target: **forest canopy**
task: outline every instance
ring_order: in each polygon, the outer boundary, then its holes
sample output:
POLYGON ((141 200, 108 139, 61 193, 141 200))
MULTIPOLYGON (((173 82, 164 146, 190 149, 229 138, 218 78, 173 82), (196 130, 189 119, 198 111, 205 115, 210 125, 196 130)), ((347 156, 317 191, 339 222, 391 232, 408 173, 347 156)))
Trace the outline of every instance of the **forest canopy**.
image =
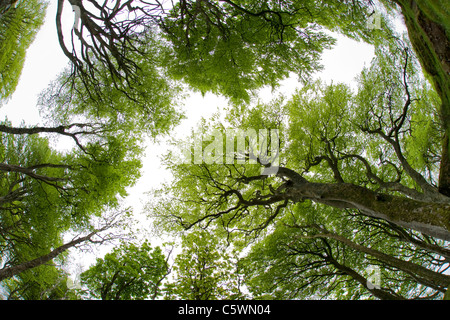
MULTIPOLYGON (((60 0, 56 1, 55 39, 69 64, 40 95, 37 104, 44 123, 14 126, 7 118, 0 122, 0 284, 8 299, 100 299, 104 300, 185 299, 205 300, 228 299, 353 299, 408 300, 449 298, 450 187, 449 8, 443 1, 318 1, 194 0, 166 1, 123 0, 119 1, 60 0), (323 53, 336 45, 336 36, 363 42, 374 48, 374 59, 355 77, 356 86, 317 79, 323 53), (142 174, 146 143, 159 140, 171 146, 161 161, 172 179, 147 194, 145 213, 152 224, 152 232, 139 227, 138 214, 123 204, 142 174), (171 134, 185 117, 184 98, 189 90, 225 98, 228 104, 222 115, 206 118, 180 139, 171 134), (71 251, 83 257, 91 247, 114 247, 82 272, 75 285, 67 271, 71 251), (288 97, 277 93, 283 80, 290 78, 299 80, 295 92, 288 97), (257 95, 262 88, 272 89, 272 100, 263 100, 257 95), (52 142, 61 136, 70 141, 62 151, 52 142), (401 22, 408 32, 400 34, 394 25, 401 22), (66 10, 73 11, 71 21, 64 20, 66 10)), ((27 51, 45 18, 47 2, 0 1, 0 102, 6 104, 17 86, 27 51)))

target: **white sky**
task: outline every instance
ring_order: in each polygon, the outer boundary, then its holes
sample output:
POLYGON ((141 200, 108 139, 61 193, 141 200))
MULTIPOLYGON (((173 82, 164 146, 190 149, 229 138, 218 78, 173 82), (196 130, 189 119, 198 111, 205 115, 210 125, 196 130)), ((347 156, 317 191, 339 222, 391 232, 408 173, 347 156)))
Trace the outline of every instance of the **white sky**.
MULTIPOLYGON (((8 118, 14 126, 19 126, 23 121, 28 127, 41 123, 39 112, 36 106, 38 96, 58 74, 67 66, 68 60, 63 54, 57 39, 55 20, 56 12, 56 1, 50 1, 45 22, 33 43, 28 50, 25 65, 17 88, 9 102, 0 108, 0 119, 8 118)), ((324 71, 316 75, 326 81, 351 83, 356 75, 360 72, 364 65, 368 66, 373 56, 373 48, 369 45, 344 38, 339 38, 337 45, 333 50, 326 51, 323 55, 322 62, 325 67, 324 71)), ((156 154, 163 152, 164 147, 151 146, 144 160, 143 176, 135 187, 130 189, 130 196, 127 202, 134 207, 137 213, 141 212, 143 202, 145 202, 145 192, 156 186, 166 177, 156 154)), ((195 124, 202 116, 207 117, 216 111, 218 106, 222 106, 226 103, 224 99, 210 95, 202 96, 195 94, 186 101, 185 108, 187 112, 188 122, 176 130, 189 130, 190 126, 195 124)), ((282 91, 286 93, 292 92, 297 84, 296 80, 290 79, 284 81, 282 91)), ((66 6, 64 17, 65 25, 70 27, 73 23, 73 15, 70 6, 66 6)), ((269 101, 272 94, 268 91, 262 94, 262 98, 269 101)))

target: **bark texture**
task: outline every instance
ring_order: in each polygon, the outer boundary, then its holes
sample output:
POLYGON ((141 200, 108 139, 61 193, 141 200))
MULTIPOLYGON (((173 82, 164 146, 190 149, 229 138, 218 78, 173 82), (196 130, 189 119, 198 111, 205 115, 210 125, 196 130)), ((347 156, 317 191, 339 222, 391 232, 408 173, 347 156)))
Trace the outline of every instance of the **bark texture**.
POLYGON ((357 209, 367 215, 383 219, 403 227, 415 230, 430 236, 450 241, 450 201, 446 202, 427 202, 414 200, 409 198, 390 195, 376 192, 367 188, 347 183, 317 183, 309 182, 293 170, 280 167, 278 175, 288 178, 292 181, 292 185, 288 188, 284 194, 285 198, 297 202, 305 200, 309 200, 342 209, 346 208, 357 209))

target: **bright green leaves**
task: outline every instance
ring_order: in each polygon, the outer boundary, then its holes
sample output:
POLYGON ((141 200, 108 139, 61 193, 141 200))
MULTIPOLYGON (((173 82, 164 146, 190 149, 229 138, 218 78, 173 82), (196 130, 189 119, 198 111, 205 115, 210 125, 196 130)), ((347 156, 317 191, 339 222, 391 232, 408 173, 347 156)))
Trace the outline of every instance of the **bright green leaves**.
POLYGON ((87 287, 88 293, 95 298, 105 300, 132 300, 155 299, 159 294, 160 287, 162 280, 168 275, 168 265, 164 255, 159 247, 152 248, 146 240, 139 246, 132 243, 122 244, 105 255, 102 259, 98 258, 96 264, 91 267, 81 275, 82 281, 87 287))
MULTIPOLYGON (((1 132, 0 167, 0 245, 4 262, 13 267, 45 255, 64 242, 63 237, 68 232, 84 232, 93 228, 92 219, 95 215, 105 217, 108 212, 119 208, 121 200, 127 195, 127 187, 132 186, 140 175, 140 157, 141 151, 133 137, 122 138, 118 135, 109 136, 102 131, 96 139, 80 140, 83 144, 64 152, 56 151, 49 142, 49 138, 33 134, 12 134, 1 132)), ((36 281, 44 281, 47 270, 44 266, 17 275, 18 279, 34 277, 36 281)), ((4 122, 5 127, 10 128, 10 123, 4 122)), ((32 294, 24 291, 23 296, 32 294)), ((20 132, 20 128, 15 128, 20 132)))
POLYGON ((350 6, 339 1, 330 1, 325 5, 310 1, 305 2, 291 1, 276 2, 244 1, 240 2, 224 1, 219 2, 207 1, 182 1, 176 5, 171 14, 163 21, 162 28, 164 35, 173 45, 173 53, 168 56, 166 62, 169 73, 185 81, 194 88, 204 92, 210 91, 230 97, 237 101, 248 101, 252 92, 264 85, 278 87, 278 82, 293 73, 305 81, 314 72, 320 69, 319 62, 320 55, 324 49, 330 48, 335 40, 321 30, 326 28, 359 38, 369 38, 364 35, 367 30, 362 27, 371 9, 360 3, 350 6))
POLYGON ((275 188, 279 186, 279 180, 272 176, 261 176, 261 166, 257 164, 183 164, 171 165, 170 169, 174 176, 174 181, 162 187, 156 194, 148 206, 149 215, 154 218, 157 226, 168 232, 176 232, 185 229, 190 229, 196 226, 216 231, 222 236, 233 238, 235 235, 238 242, 241 235, 252 237, 261 232, 276 219, 282 208, 277 210, 275 204, 272 208, 271 204, 276 203, 280 198, 274 200, 270 198, 269 186, 275 188))
POLYGON ((346 85, 341 84, 333 85, 326 85, 320 82, 315 82, 297 91, 291 99, 287 102, 285 107, 288 111, 289 131, 289 138, 291 142, 289 153, 294 164, 307 171, 312 170, 312 172, 319 173, 318 179, 323 173, 316 172, 316 168, 310 169, 314 166, 319 165, 326 168, 330 163, 336 164, 336 150, 341 150, 343 153, 347 147, 349 139, 352 139, 352 125, 347 120, 351 112, 351 100, 352 94, 350 90, 346 85))
MULTIPOLYGON (((367 156, 374 161, 379 161, 383 164, 377 174, 384 180, 395 180, 400 178, 399 171, 400 166, 407 166, 406 161, 416 170, 426 178, 429 183, 436 183, 437 176, 431 172, 436 170, 436 155, 440 154, 440 140, 440 125, 437 117, 439 101, 437 94, 431 89, 429 84, 418 74, 419 66, 417 60, 406 42, 394 38, 389 44, 376 48, 376 57, 369 68, 364 69, 358 79, 359 89, 354 99, 360 111, 355 114, 355 122, 366 134, 365 140, 367 156), (423 154, 429 151, 430 158, 425 160, 423 154)), ((405 178, 402 182, 409 186, 412 182, 405 178)))
MULTIPOLYGON (((436 113, 438 98, 417 74, 418 67, 406 43, 393 40, 377 47, 376 56, 369 67, 363 70, 358 80, 358 92, 354 92, 345 84, 327 84, 317 80, 297 90, 291 98, 280 97, 268 103, 237 104, 229 108, 225 121, 217 119, 202 122, 198 132, 219 132, 225 134, 229 128, 256 129, 279 129, 282 137, 280 145, 280 171, 268 176, 261 175, 262 165, 230 163, 187 163, 177 162, 178 158, 168 156, 165 160, 174 177, 173 183, 164 186, 151 209, 151 214, 163 230, 177 232, 183 229, 195 230, 197 226, 219 237, 224 237, 237 248, 244 248, 247 243, 256 243, 243 263, 247 283, 254 297, 286 299, 310 297, 315 294, 338 299, 396 298, 428 295, 416 289, 417 280, 410 278, 401 261, 414 256, 414 262, 421 268, 435 269, 428 254, 425 259, 412 243, 403 245, 401 241, 412 242, 413 231, 395 225, 396 221, 373 218, 371 214, 395 194, 402 204, 432 201, 414 182, 421 183, 420 173, 431 172, 427 178, 431 182, 436 168, 440 133, 436 113), (374 290, 367 284, 373 275, 372 268, 381 265, 388 270, 384 286, 374 290), (328 191, 315 195, 313 189, 320 186, 328 191), (375 205, 368 209, 360 205, 370 201, 375 205), (331 192, 330 185, 340 191, 331 192)), ((175 144, 185 146, 195 141, 195 136, 175 144)), ((210 141, 204 142, 200 146, 205 148, 210 141)), ((389 211, 383 207, 381 216, 389 211)), ((188 245, 196 249, 196 243, 188 245)))
POLYGON ((357 102, 361 108, 359 114, 361 126, 365 122, 365 129, 372 130, 384 129, 387 134, 393 134, 396 126, 400 120, 406 104, 408 100, 414 99, 410 88, 415 86, 418 80, 416 71, 418 67, 417 63, 411 50, 406 43, 395 39, 386 45, 377 47, 375 52, 376 56, 372 62, 370 68, 365 68, 362 72, 358 79, 359 88, 357 96, 357 102))
POLYGON ((269 235, 253 246, 248 255, 241 261, 245 276, 245 283, 255 299, 330 299, 343 300, 352 299, 356 300, 367 299, 413 299, 420 296, 432 298, 434 294, 441 297, 442 293, 424 290, 425 279, 410 277, 415 271, 404 272, 401 260, 414 263, 417 270, 423 267, 434 270, 432 255, 427 255, 424 246, 420 249, 415 245, 422 242, 422 238, 414 245, 400 235, 409 235, 407 231, 385 223, 381 220, 374 220, 356 213, 343 215, 338 211, 329 207, 304 204, 295 205, 289 216, 269 235))
MULTIPOLYGON (((47 139, 33 135, 11 135, 2 133, 0 157, 1 166, 0 175, 0 251, 3 263, 7 266, 14 266, 24 262, 29 261, 47 253, 54 248, 62 244, 64 232, 74 227, 74 218, 70 209, 74 208, 73 203, 69 204, 74 194, 69 188, 70 182, 69 168, 63 155, 51 149, 47 139)), ((43 266, 30 270, 26 270, 15 277, 7 280, 5 284, 12 295, 11 298, 44 299, 50 296, 56 297, 65 294, 64 284, 59 285, 61 278, 60 271, 53 266, 43 266)), ((86 221, 86 212, 79 212, 78 221, 86 221)))
POLYGON ((98 144, 88 145, 85 149, 87 154, 81 150, 76 150, 69 156, 67 161, 75 169, 71 171, 71 180, 74 190, 77 190, 79 197, 74 197, 73 201, 76 205, 76 211, 84 212, 84 215, 101 215, 103 211, 106 207, 116 207, 120 205, 120 201, 124 199, 127 195, 127 188, 133 185, 141 175, 140 170, 142 165, 140 160, 141 152, 140 148, 135 145, 123 145, 128 141, 119 139, 112 138, 102 145, 98 144))
POLYGON ((205 231, 195 231, 184 236, 182 240, 182 251, 176 256, 173 269, 174 275, 174 280, 168 283, 165 288, 166 294, 166 299, 201 300, 236 299, 244 298, 244 296, 240 289, 241 274, 239 272, 239 266, 237 260, 218 239, 218 238, 205 231))
MULTIPOLYGON (((70 218, 62 213, 58 205, 59 190, 57 186, 66 179, 64 166, 58 168, 50 164, 60 164, 63 157, 50 149, 47 140, 36 136, 27 137, 2 134, 2 150, 0 154, 2 165, 0 176, 1 191, 0 196, 0 227, 19 237, 28 238, 33 245, 39 243, 44 250, 58 240, 59 229, 67 229, 70 218), (36 169, 21 170, 27 168, 32 168, 37 165, 36 169), (46 210, 49 205, 54 207, 46 210)), ((9 236, 0 240, 10 242, 9 236)), ((16 248, 23 245, 18 243, 16 248)))
POLYGON ((74 291, 70 290, 67 285, 68 275, 62 270, 53 265, 43 265, 34 269, 23 272, 17 277, 4 280, 1 284, 6 291, 8 292, 10 300, 74 300, 79 299, 79 298, 74 291))
MULTIPOLYGON (((306 81, 319 68, 320 54, 335 43, 326 30, 371 42, 382 33, 367 29, 367 17, 373 12, 369 2, 349 1, 178 1, 168 16, 144 16, 154 24, 131 34, 143 37, 123 40, 132 47, 122 47, 125 55, 106 67, 104 59, 86 54, 91 74, 81 78, 66 70, 40 98, 40 107, 52 126, 33 133, 2 127, 0 184, 1 242, 2 254, 13 264, 34 258, 61 243, 63 232, 92 228, 91 219, 119 206, 128 189, 140 176, 142 145, 146 138, 168 133, 182 118, 177 106, 182 80, 194 89, 226 96, 234 103, 223 123, 218 117, 202 123, 198 132, 212 139, 200 140, 200 162, 185 163, 171 154, 165 160, 175 179, 157 192, 149 208, 160 233, 190 230, 183 236, 182 251, 175 259, 174 276, 166 285, 166 299, 235 299, 244 297, 240 289, 243 265, 247 275, 247 284, 256 298, 304 298, 318 293, 340 299, 369 297, 364 277, 368 276, 367 265, 381 262, 352 250, 351 245, 364 243, 391 256, 401 255, 427 267, 436 262, 432 257, 400 243, 397 238, 411 235, 408 230, 389 229, 384 221, 354 214, 354 208, 365 214, 383 216, 378 210, 391 192, 404 197, 404 203, 415 197, 429 201, 416 187, 421 173, 434 184, 439 158, 438 143, 440 136, 436 107, 439 98, 420 78, 410 49, 399 41, 377 42, 376 59, 360 75, 356 94, 345 84, 305 83, 289 98, 284 97, 249 105, 254 91, 266 86, 275 88, 282 79, 294 74, 306 81), (237 130, 280 130, 277 139, 277 169, 270 175, 264 174, 264 165, 248 162, 252 152, 232 152, 231 163, 217 157, 226 151, 227 133, 237 130), (48 138, 32 134, 45 132, 69 137, 73 143, 63 153, 52 149, 48 138), (242 250, 250 243, 256 243, 242 265, 232 248, 242 250), (123 57, 133 66, 132 73, 121 70, 123 57), (328 237, 332 232, 344 238, 347 242, 328 237), (385 241, 385 229, 396 236, 385 241), (383 192, 359 192, 368 188, 383 192)), ((152 299, 159 295, 161 283, 168 274, 167 260, 159 249, 125 243, 108 254, 84 274, 84 280, 94 299, 152 299)), ((391 272, 389 288, 400 287, 401 295, 414 289, 415 281, 391 272)), ((37 268, 35 281, 60 279, 52 270, 37 268)), ((176 145, 191 146, 199 140, 195 134, 176 145)), ((245 137, 244 145, 250 146, 250 137, 245 137)))
POLYGON ((26 55, 26 51, 33 41, 37 32, 42 24, 44 19, 47 4, 39 0, 31 0, 17 3, 16 8, 11 8, 5 12, 1 12, 0 17, 0 27, 1 31, 0 36, 0 104, 8 99, 15 90, 21 74, 26 55))

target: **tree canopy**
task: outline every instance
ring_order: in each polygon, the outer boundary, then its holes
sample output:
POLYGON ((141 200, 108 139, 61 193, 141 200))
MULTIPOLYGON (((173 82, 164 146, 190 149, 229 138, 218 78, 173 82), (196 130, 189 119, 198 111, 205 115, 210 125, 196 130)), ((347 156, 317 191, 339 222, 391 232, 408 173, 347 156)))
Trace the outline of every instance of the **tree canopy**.
POLYGON ((2 31, 0 35, 0 103, 7 101, 15 90, 20 78, 27 50, 33 41, 38 30, 43 23, 46 7, 44 2, 36 0, 30 1, 21 1, 16 4, 12 3, 18 1, 5 1, 10 3, 2 3, 0 7, 0 27, 2 31))
POLYGON ((168 282, 164 288, 165 294, 165 299, 200 300, 220 300, 225 299, 232 300, 243 299, 247 296, 242 291, 242 274, 236 253, 228 252, 226 244, 223 241, 202 230, 183 235, 181 248, 183 251, 176 256, 172 270, 173 274, 172 276, 173 280, 168 282))
MULTIPOLYGON (((166 299, 442 299, 449 289, 450 194, 449 125, 448 12, 443 1, 309 1, 203 0, 157 1, 123 0, 118 1, 58 0, 56 4, 56 38, 69 64, 41 94, 37 103, 43 119, 42 123, 14 125, 6 119, 0 123, 0 281, 11 299, 94 299, 113 300, 166 299), (162 161, 173 177, 150 195, 146 209, 157 233, 174 236, 180 244, 168 254, 150 240, 134 243, 136 230, 129 232, 134 210, 123 206, 124 199, 140 177, 145 143, 161 139, 173 145, 162 161), (374 49, 374 58, 357 76, 355 89, 346 83, 327 82, 313 78, 321 68, 322 53, 336 44, 336 34, 370 44, 374 49), (182 108, 187 90, 227 97, 229 104, 223 115, 203 120, 180 140, 170 134, 185 116, 182 108), (81 291, 68 284, 69 275, 59 266, 65 264, 68 250, 112 241, 116 246, 82 273, 81 291), (298 89, 290 96, 275 95, 281 81, 290 77, 298 78, 298 89), (397 35, 392 20, 400 13, 409 33, 397 35), (274 98, 270 101, 259 100, 258 90, 271 87, 274 98), (73 11, 74 21, 63 21, 64 9, 73 11), (54 142, 63 138, 68 142, 62 150, 54 142), (372 18, 378 19, 376 26, 369 24, 372 18)), ((40 1, 1 1, 0 12, 0 101, 7 102, 19 80, 26 52, 44 19, 46 4, 40 1)))

